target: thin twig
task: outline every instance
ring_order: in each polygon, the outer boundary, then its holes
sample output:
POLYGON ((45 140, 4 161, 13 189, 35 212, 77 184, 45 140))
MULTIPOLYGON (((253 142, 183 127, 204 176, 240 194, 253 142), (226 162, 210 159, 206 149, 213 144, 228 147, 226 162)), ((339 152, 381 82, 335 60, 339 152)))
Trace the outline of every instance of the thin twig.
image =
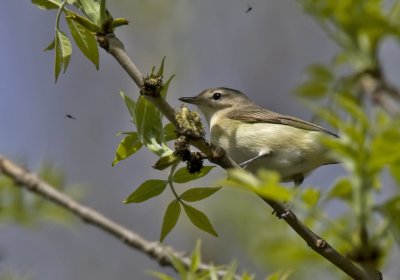
MULTIPOLYGON (((293 228, 308 245, 316 252, 332 263, 348 275, 354 279, 370 280, 371 279, 382 279, 379 272, 373 275, 367 275, 365 271, 358 267, 346 257, 342 255, 316 234, 296 217, 296 215, 283 204, 275 200, 264 199, 274 210, 278 217, 283 218, 289 226, 293 228)), ((143 81, 143 77, 135 66, 130 68, 134 64, 124 49, 123 45, 114 34, 110 34, 103 37, 98 40, 107 42, 101 46, 112 55, 133 79, 138 86, 143 86, 136 81, 143 81)), ((219 165, 225 169, 234 168, 239 167, 225 152, 222 148, 216 147, 202 139, 190 142, 208 157, 208 159, 214 163, 219 165)), ((150 101, 165 115, 167 119, 178 128, 176 123, 174 110, 171 107, 163 98, 152 98, 150 101)))
MULTIPOLYGON (((93 209, 83 205, 73 199, 39 178, 34 174, 17 165, 4 156, 0 155, 0 172, 9 177, 16 183, 15 186, 25 188, 31 192, 35 193, 53 202, 79 217, 85 222, 93 225, 109 233, 129 246, 146 254, 151 258, 156 260, 160 265, 173 267, 171 260, 171 254, 183 262, 185 266, 189 267, 191 260, 182 253, 176 251, 170 247, 165 246, 159 242, 147 240, 135 232, 119 224, 93 209)), ((203 263, 199 265, 199 270, 208 270, 213 267, 203 263)), ((220 269, 217 274, 222 278, 227 272, 220 269)), ((240 279, 239 275, 235 275, 235 279, 240 279)))

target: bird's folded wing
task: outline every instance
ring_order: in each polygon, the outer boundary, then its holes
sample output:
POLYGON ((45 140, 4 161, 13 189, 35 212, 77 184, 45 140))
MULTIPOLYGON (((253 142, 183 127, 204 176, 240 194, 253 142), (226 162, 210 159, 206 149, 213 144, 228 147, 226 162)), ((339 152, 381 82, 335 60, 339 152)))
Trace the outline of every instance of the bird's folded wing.
POLYGON ((333 136, 338 137, 337 135, 324 128, 309 122, 293 117, 277 113, 261 108, 255 108, 253 106, 249 107, 243 107, 238 110, 233 110, 227 113, 226 117, 233 120, 236 120, 248 123, 269 123, 286 125, 291 126, 302 129, 312 131, 319 131, 333 136))

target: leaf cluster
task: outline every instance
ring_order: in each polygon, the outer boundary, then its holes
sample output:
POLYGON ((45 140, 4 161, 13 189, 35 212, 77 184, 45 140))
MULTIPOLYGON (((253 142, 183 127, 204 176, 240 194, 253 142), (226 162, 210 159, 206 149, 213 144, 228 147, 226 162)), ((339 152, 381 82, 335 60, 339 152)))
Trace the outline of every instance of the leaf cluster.
MULTIPOLYGON (((144 146, 161 158, 159 162, 155 167, 158 169, 164 169, 170 166, 178 160, 173 154, 173 151, 168 147, 167 142, 176 139, 176 134, 173 125, 169 123, 163 127, 162 120, 162 114, 153 104, 148 101, 144 95, 140 95, 136 101, 135 101, 121 91, 120 94, 130 114, 132 123, 136 126, 136 131, 120 133, 120 134, 125 135, 124 137, 118 146, 114 160, 112 164, 114 166, 119 162, 128 158, 144 146)), ((172 75, 162 87, 160 91, 160 94, 162 98, 166 97, 169 85, 173 77, 172 75)), ((162 78, 164 66, 164 58, 156 75, 162 78)))
MULTIPOLYGON (((232 262, 226 266, 218 266, 218 267, 211 265, 206 268, 202 268, 200 265, 202 262, 201 257, 200 244, 200 240, 198 240, 190 258, 190 265, 187 267, 182 261, 171 254, 170 257, 172 262, 175 269, 179 274, 180 280, 215 280, 219 279, 224 280, 250 280, 255 279, 254 275, 251 275, 244 271, 240 276, 236 275, 238 266, 237 262, 232 262), (219 275, 222 271, 224 272, 223 276, 219 275)), ((279 271, 272 274, 267 277, 266 280, 288 280, 291 273, 290 271, 282 272, 279 271)), ((177 279, 156 271, 152 271, 148 273, 160 280, 170 280, 177 279)))
MULTIPOLYGON (((327 110, 320 111, 320 116, 339 129, 341 137, 340 139, 323 139, 323 143, 332 150, 337 159, 341 161, 349 175, 338 180, 326 195, 325 200, 338 199, 349 206, 357 223, 355 227, 349 226, 350 230, 361 226, 367 227, 370 235, 371 242, 370 246, 374 247, 379 245, 372 242, 383 242, 387 237, 387 230, 391 229, 397 239, 400 232, 400 224, 398 218, 398 204, 400 193, 399 167, 400 163, 400 118, 392 118, 380 110, 374 110, 370 117, 364 112, 359 102, 349 94, 340 94, 335 97, 335 102, 347 117, 347 121, 341 121, 337 109, 335 112, 327 110), (392 198, 384 202, 379 202, 378 197, 383 187, 387 190, 389 186, 382 186, 383 175, 388 170, 396 184, 392 198), (378 217, 374 216, 376 212, 380 214, 378 217)), ((361 237, 356 235, 353 243, 363 247, 361 237)))
MULTIPOLYGON (((339 131, 340 139, 323 139, 324 143, 344 166, 348 175, 339 179, 324 196, 323 201, 339 200, 348 206, 349 212, 344 214, 354 217, 357 222, 344 228, 348 230, 342 236, 352 236, 352 247, 363 247, 364 254, 375 252, 377 247, 383 249, 392 236, 399 242, 400 225, 398 218, 398 209, 400 177, 400 143, 399 116, 391 116, 379 109, 372 107, 365 93, 360 92, 359 77, 367 72, 382 75, 378 51, 384 39, 391 37, 400 40, 400 2, 385 3, 381 0, 330 1, 314 0, 297 0, 305 11, 315 18, 322 28, 341 49, 328 65, 314 64, 307 68, 307 80, 295 90, 303 98, 318 100, 326 98, 328 107, 323 107, 310 104, 317 116, 339 131), (389 174, 395 188, 389 191, 390 185, 383 187, 382 183, 389 174), (390 199, 383 202, 379 197, 384 187, 384 193, 392 192, 390 199), (365 238, 362 233, 366 228, 368 233, 368 246, 365 246, 365 238), (345 71, 346 67, 354 70, 353 74, 345 71)), ((348 218, 345 223, 352 223, 348 218)))
POLYGON ((336 56, 336 60, 339 64, 344 62, 349 63, 358 71, 362 71, 375 69, 379 67, 378 48, 383 39, 389 37, 400 39, 400 2, 394 1, 388 9, 384 8, 385 1, 381 0, 344 0, 340 1, 330 0, 297 0, 303 9, 317 20, 320 25, 335 43, 341 48, 341 52, 336 56))
MULTIPOLYGON (((211 265, 205 269, 200 266, 202 262, 201 253, 200 249, 201 243, 198 239, 196 246, 191 255, 190 260, 190 265, 187 267, 182 261, 171 254, 170 258, 176 271, 177 271, 181 280, 219 280, 217 279, 226 280, 251 280, 255 279, 255 275, 251 275, 244 271, 240 276, 236 274, 238 267, 238 263, 234 261, 226 266, 218 266, 218 267, 211 265), (219 275, 222 271, 224 272, 223 276, 219 275)), ((266 276, 266 280, 288 280, 291 274, 291 271, 280 271, 272 274, 267 277, 266 276)), ((160 280, 174 280, 174 278, 162 273, 153 271, 148 273, 160 280)))
POLYGON ((214 228, 206 215, 201 211, 190 205, 188 203, 196 202, 207 198, 219 190, 221 187, 197 187, 189 189, 180 194, 177 193, 174 187, 174 183, 184 184, 196 180, 205 176, 215 167, 211 166, 206 166, 198 173, 189 173, 186 167, 182 167, 175 172, 175 168, 172 169, 168 180, 151 179, 144 182, 131 194, 124 200, 124 203, 139 203, 160 195, 166 188, 169 185, 175 197, 168 205, 165 212, 161 232, 160 239, 162 242, 175 226, 180 216, 182 208, 189 219, 195 226, 204 231, 216 236, 218 236, 214 228))
MULTIPOLYGON (((323 26, 329 22, 329 28, 335 28, 334 39, 343 49, 332 61, 329 65, 314 64, 307 68, 307 80, 295 90, 300 97, 314 100, 307 103, 314 111, 319 119, 323 120, 338 131, 340 139, 324 138, 322 141, 347 171, 347 175, 341 178, 322 196, 321 205, 325 205, 329 202, 346 204, 347 208, 331 223, 325 223, 324 236, 337 235, 330 237, 336 240, 334 246, 343 250, 355 261, 369 260, 374 267, 380 266, 386 254, 390 252, 390 245, 393 240, 399 241, 400 226, 398 218, 399 185, 400 135, 398 116, 390 116, 378 108, 372 106, 365 93, 360 91, 358 78, 366 71, 379 71, 380 65, 376 53, 383 38, 388 35, 399 36, 390 28, 385 26, 392 20, 382 10, 376 1, 370 1, 371 5, 357 6, 361 1, 343 1, 335 5, 329 1, 313 1, 319 3, 305 8, 315 16, 323 26), (369 13, 374 13, 380 32, 375 32, 373 27, 368 24, 364 26, 357 20, 358 12, 364 16, 364 21, 368 19, 369 13), (350 24, 350 17, 346 18, 345 9, 357 10, 351 16, 356 20, 350 24), (363 33, 369 49, 355 41, 363 33), (381 195, 382 190, 386 193, 392 192, 390 199, 382 202, 381 195), (343 69, 349 66, 357 72, 345 75, 343 69), (387 182, 388 174, 394 184, 383 186, 381 182, 387 182), (326 106, 317 105, 317 101, 326 101, 326 106), (342 42, 352 42, 352 47, 342 42)), ((397 4, 390 9, 399 9, 397 4)))
POLYGON ((59 9, 56 18, 55 33, 53 41, 44 49, 48 51, 53 49, 55 53, 54 67, 55 79, 56 82, 61 71, 66 72, 69 64, 72 52, 72 45, 69 38, 60 28, 60 19, 63 14, 67 24, 71 35, 76 45, 84 55, 88 59, 95 65, 96 69, 99 69, 99 54, 96 37, 97 34, 106 34, 113 31, 115 27, 128 24, 127 20, 121 18, 113 19, 106 9, 106 0, 92 0, 31 0, 32 3, 41 9, 46 10, 59 9), (79 14, 72 10, 67 8, 67 5, 79 10, 82 14, 79 14))

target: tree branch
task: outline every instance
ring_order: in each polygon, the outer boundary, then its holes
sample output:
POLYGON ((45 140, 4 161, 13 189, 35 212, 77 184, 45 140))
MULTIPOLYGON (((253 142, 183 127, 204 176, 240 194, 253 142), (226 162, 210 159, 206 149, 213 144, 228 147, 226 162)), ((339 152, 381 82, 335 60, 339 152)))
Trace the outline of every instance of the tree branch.
MULTIPOLYGON (((144 253, 153 259, 157 261, 160 265, 173 267, 170 256, 172 255, 182 261, 186 267, 190 267, 191 259, 176 251, 170 247, 167 247, 160 243, 155 241, 149 241, 145 239, 137 233, 125 227, 110 219, 93 209, 83 205, 73 199, 42 180, 32 173, 19 166, 0 154, 0 172, 9 177, 14 181, 16 186, 26 189, 51 201, 77 216, 87 223, 97 227, 102 230, 109 233, 131 247, 144 253)), ((202 263, 198 266, 200 270, 209 270, 212 266, 202 263)), ((222 278, 227 272, 220 269, 217 273, 222 278)), ((234 279, 242 279, 237 274, 234 279)))
POLYGON ((341 254, 337 251, 323 239, 315 233, 297 218, 297 217, 292 211, 288 211, 282 208, 282 204, 272 200, 263 199, 276 211, 276 215, 283 218, 287 223, 291 227, 295 230, 298 235, 305 241, 310 248, 326 259, 344 272, 349 276, 354 279, 371 280, 381 280, 383 275, 378 271, 373 271, 374 275, 370 275, 365 271, 357 266, 350 260, 341 254), (280 213, 275 209, 279 209, 279 211, 285 211, 280 213))
POLYGON ((400 94, 398 90, 387 82, 384 77, 381 70, 377 70, 373 71, 365 71, 358 75, 358 84, 362 93, 366 94, 373 102, 381 107, 388 113, 393 116, 400 114, 400 94))
MULTIPOLYGON (((100 46, 113 56, 117 61, 133 80, 140 90, 144 85, 144 78, 133 62, 125 51, 123 43, 116 37, 114 33, 112 33, 105 35, 98 35, 98 39, 100 46)), ((209 160, 214 163, 219 165, 224 168, 240 167, 220 148, 215 146, 214 145, 203 140, 191 140, 190 144, 194 146, 206 155, 209 160)), ((158 108, 163 115, 174 125, 177 130, 180 129, 175 117, 175 110, 162 98, 145 95, 145 98, 158 108)))
MULTIPOLYGON (((367 280, 374 279, 381 279, 381 275, 378 271, 373 275, 369 275, 363 270, 357 266, 347 258, 339 253, 304 224, 296 216, 292 211, 288 210, 286 206, 280 202, 268 199, 264 199, 274 210, 277 216, 284 219, 289 226, 293 228, 308 245, 316 252, 354 279, 367 280)), ((124 49, 123 45, 119 39, 112 33, 107 35, 98 37, 101 46, 114 57, 132 78, 140 89, 143 85, 143 77, 138 70, 124 49)), ((238 168, 238 165, 227 155, 223 149, 215 146, 202 139, 190 143, 204 153, 210 161, 221 166, 225 169, 234 168, 238 168)), ((171 106, 161 97, 152 97, 146 96, 165 116, 179 131, 179 127, 175 119, 175 112, 171 106)))

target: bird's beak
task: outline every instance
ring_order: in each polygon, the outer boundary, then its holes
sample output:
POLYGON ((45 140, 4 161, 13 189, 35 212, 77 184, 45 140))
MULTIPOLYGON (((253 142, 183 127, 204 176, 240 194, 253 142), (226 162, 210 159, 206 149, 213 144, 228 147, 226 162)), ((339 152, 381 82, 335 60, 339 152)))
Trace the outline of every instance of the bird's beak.
POLYGON ((182 97, 178 99, 183 102, 197 105, 198 104, 202 101, 201 100, 198 96, 193 96, 195 97, 182 97))

